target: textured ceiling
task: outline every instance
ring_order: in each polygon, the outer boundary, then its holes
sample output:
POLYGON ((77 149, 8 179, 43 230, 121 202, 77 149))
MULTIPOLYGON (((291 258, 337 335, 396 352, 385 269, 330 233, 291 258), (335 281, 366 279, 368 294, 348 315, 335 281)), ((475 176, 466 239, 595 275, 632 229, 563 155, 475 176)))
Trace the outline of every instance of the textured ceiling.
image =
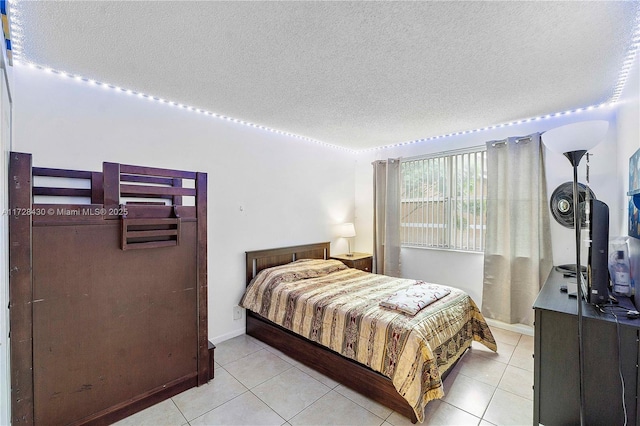
POLYGON ((363 149, 473 129, 601 103, 610 100, 635 29, 638 2, 541 2, 294 2, 272 1, 253 2, 143 1, 13 1, 12 12, 22 37, 20 60, 82 76, 340 146, 363 149))

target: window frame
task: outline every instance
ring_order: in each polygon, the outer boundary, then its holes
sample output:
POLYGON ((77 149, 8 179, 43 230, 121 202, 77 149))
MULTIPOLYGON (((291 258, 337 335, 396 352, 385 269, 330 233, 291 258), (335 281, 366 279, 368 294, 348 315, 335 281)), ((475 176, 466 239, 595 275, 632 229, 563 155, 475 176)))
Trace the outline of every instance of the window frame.
POLYGON ((401 159, 400 231, 402 247, 434 249, 480 253, 484 252, 486 225, 486 201, 487 155, 486 144, 462 149, 439 152, 420 156, 401 159), (408 217, 419 209, 423 212, 420 221, 408 217), (407 213, 409 202, 420 206, 407 213), (459 223, 468 223, 463 230, 459 230, 459 223), (407 178, 406 173, 414 174, 413 183, 411 178, 407 178), (440 202, 441 206, 436 208, 435 204, 440 202), (476 176, 472 181, 469 176, 476 176))

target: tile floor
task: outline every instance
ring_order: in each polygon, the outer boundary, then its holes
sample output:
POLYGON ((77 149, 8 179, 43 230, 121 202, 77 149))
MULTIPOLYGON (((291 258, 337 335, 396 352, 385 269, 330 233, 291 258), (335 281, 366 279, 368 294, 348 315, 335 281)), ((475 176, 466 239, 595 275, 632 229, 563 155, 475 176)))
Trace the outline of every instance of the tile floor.
MULTIPOLYGON (((273 348, 249 336, 243 335, 218 344, 215 353, 216 367, 214 380, 203 386, 191 389, 123 420, 118 425, 329 425, 411 425, 410 420, 346 388, 326 377, 302 365, 273 348)), ((497 354, 474 342, 471 348, 445 381, 445 398, 428 403, 424 425, 531 425, 533 410, 533 337, 499 329, 492 328, 499 350, 497 354)))

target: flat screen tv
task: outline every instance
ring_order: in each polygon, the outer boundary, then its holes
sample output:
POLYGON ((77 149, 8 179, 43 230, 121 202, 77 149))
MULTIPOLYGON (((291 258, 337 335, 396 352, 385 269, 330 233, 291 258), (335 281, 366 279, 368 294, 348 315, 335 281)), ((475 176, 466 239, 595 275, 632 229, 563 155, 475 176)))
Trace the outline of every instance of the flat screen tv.
POLYGON ((609 208, 604 202, 594 199, 588 200, 589 206, 589 210, 588 214, 589 220, 588 228, 590 245, 588 249, 587 276, 581 280, 584 298, 588 303, 595 304, 601 304, 609 302, 609 284, 608 257, 609 235, 609 208))

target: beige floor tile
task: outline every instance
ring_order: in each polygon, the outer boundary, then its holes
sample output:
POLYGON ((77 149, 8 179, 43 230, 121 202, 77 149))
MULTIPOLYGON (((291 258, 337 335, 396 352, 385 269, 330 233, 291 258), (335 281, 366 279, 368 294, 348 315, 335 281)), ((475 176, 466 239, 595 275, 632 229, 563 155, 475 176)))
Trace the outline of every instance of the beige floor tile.
POLYGON ((287 355, 281 351, 272 347, 269 346, 265 346, 265 349, 276 355, 289 363, 295 366, 302 365, 304 365, 287 355))
POLYGON ((312 425, 316 426, 325 425, 381 425, 385 420, 375 415, 349 399, 332 390, 309 407, 304 410, 289 421, 293 426, 304 425, 312 425))
POLYGON ((187 421, 171 399, 166 400, 115 423, 115 425, 122 426, 154 426, 158 425, 171 426, 181 426, 187 421))
POLYGON ((515 346, 517 345, 520 339, 521 335, 520 333, 510 331, 495 327, 490 327, 491 331, 498 345, 501 343, 504 343, 515 346))
POLYGON ((238 360, 227 364, 224 367, 228 372, 249 389, 274 377, 288 369, 293 368, 293 366, 274 354, 262 348, 261 350, 238 360))
MULTIPOLYGON (((390 424, 394 426, 415 426, 410 419, 396 412, 392 412, 392 413, 386 420, 385 424, 390 424)), ((427 404, 429 405, 435 403, 440 403, 440 401, 432 401, 427 404)))
POLYGON ((264 348, 275 354, 292 365, 298 368, 302 371, 324 384, 332 389, 339 385, 339 383, 322 374, 300 362, 288 356, 281 351, 278 350, 267 346, 264 348))
POLYGON ((449 383, 445 387, 445 396, 443 400, 451 405, 474 415, 480 418, 482 417, 488 405, 495 390, 495 387, 484 383, 461 374, 456 374, 453 381, 449 383))
POLYGON ((234 398, 249 390, 232 376, 223 368, 215 370, 215 378, 205 385, 198 387, 192 388, 172 398, 176 405, 184 415, 186 419, 190 421, 234 398))
POLYGON ((326 376, 307 366, 297 362, 296 367, 299 369, 327 386, 332 389, 339 385, 339 383, 332 379, 326 376))
POLYGON ((282 425, 286 422, 251 392, 247 392, 234 399, 212 410, 190 422, 190 426, 209 425, 253 425, 257 426, 266 425, 272 425, 277 426, 282 425))
MULTIPOLYGON (((267 424, 288 425, 357 424, 395 426, 411 425, 410 420, 341 385, 325 376, 301 364, 280 352, 249 336, 240 336, 217 345, 215 379, 207 385, 191 389, 166 401, 128 418, 119 424, 145 425, 152 424, 184 425, 188 419, 192 425, 214 424, 267 424)), ((468 424, 486 426, 509 424, 531 424, 532 418, 531 383, 533 379, 533 337, 498 330, 495 334, 500 352, 496 354, 476 342, 444 382, 445 399, 430 402, 425 409, 425 425, 447 425, 468 424)))
POLYGON ((291 368, 253 388, 252 392, 285 420, 289 420, 323 396, 328 393, 331 389, 297 368, 291 368))
POLYGON ((427 410, 425 410, 425 419, 423 424, 431 426, 447 425, 448 426, 452 425, 463 426, 477 426, 481 419, 470 414, 443 401, 431 401, 427 406, 427 410))
POLYGON ((389 425, 398 426, 415 426, 408 417, 406 417, 401 414, 397 413, 394 411, 387 419, 384 423, 386 425, 391 424, 389 425))
POLYGON ((265 346, 263 344, 250 336, 242 335, 217 344, 214 355, 215 357, 215 362, 223 366, 238 359, 260 350, 265 346))
POLYGON ((519 342, 517 346, 521 348, 526 349, 532 352, 534 351, 534 337, 532 336, 526 335, 522 335, 519 342))
POLYGON ((507 366, 506 364, 496 361, 488 359, 472 352, 466 355, 459 363, 460 367, 458 373, 472 378, 492 386, 497 386, 507 366))
POLYGON ((354 391, 342 385, 340 385, 335 388, 335 391, 355 402, 359 405, 371 412, 375 415, 384 419, 388 417, 393 411, 385 406, 354 391))
POLYGON ((497 388, 510 392, 528 399, 533 400, 533 372, 509 365, 505 371, 497 388))
POLYGON ((472 352, 489 359, 507 364, 508 364, 511 357, 516 347, 516 346, 505 343, 498 343, 498 351, 494 352, 482 344, 478 342, 474 341, 472 344, 472 352))
POLYGON ((500 389, 497 389, 488 407, 483 419, 491 423, 498 425, 515 425, 519 426, 524 425, 531 425, 533 420, 533 401, 500 389))
POLYGON ((509 362, 510 365, 530 371, 534 371, 534 364, 533 351, 525 347, 517 346, 509 362))

